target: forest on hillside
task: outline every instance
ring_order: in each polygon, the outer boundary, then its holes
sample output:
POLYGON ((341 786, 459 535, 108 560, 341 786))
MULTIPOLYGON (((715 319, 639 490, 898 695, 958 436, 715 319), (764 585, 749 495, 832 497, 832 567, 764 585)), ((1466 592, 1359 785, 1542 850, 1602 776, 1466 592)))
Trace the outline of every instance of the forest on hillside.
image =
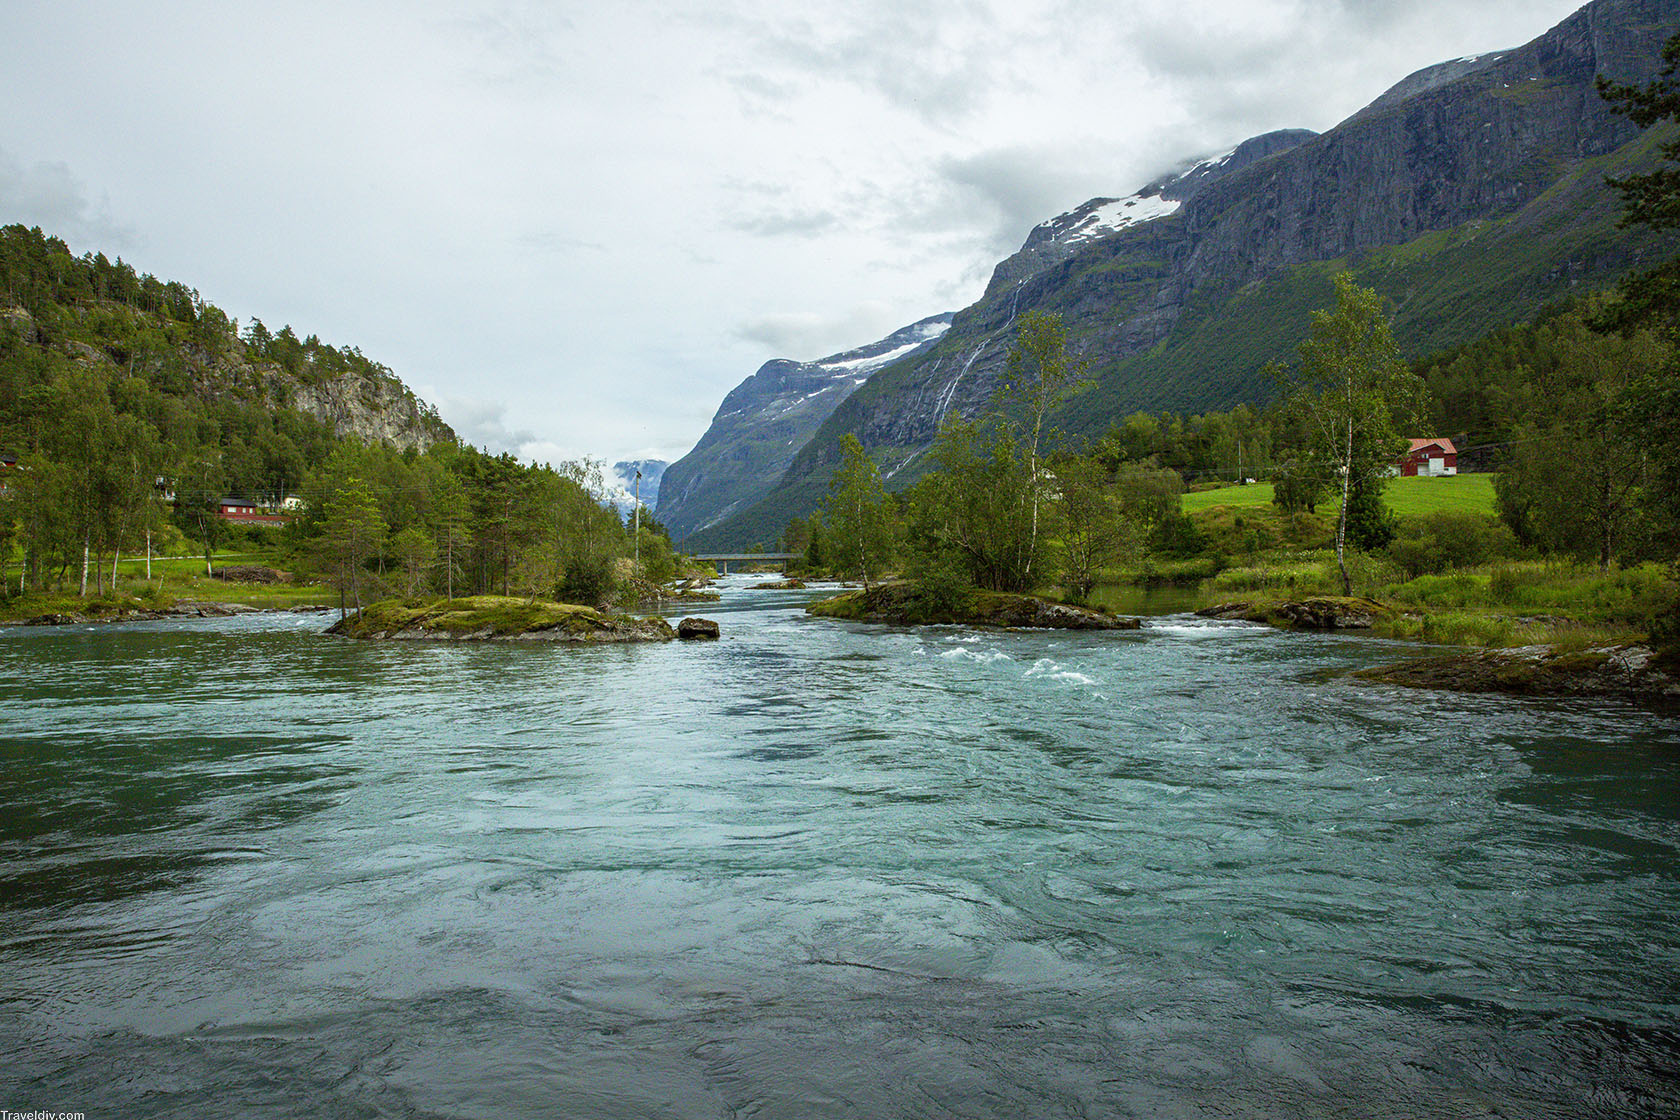
POLYGON ((76 257, 58 238, 16 225, 0 228, 0 554, 0 594, 63 589, 98 594, 116 581, 119 557, 161 546, 212 551, 232 537, 250 538, 328 576, 359 598, 364 590, 561 592, 591 603, 611 596, 622 556, 642 555, 654 573, 669 565, 670 548, 656 522, 647 519, 641 541, 593 496, 602 490, 598 464, 533 465, 459 445, 429 406, 417 406, 431 446, 399 449, 336 434, 331 424, 289 404, 291 388, 345 378, 410 403, 414 399, 387 368, 360 353, 252 319, 242 327, 183 283, 162 281, 95 253, 76 257), (274 508, 287 498, 300 499, 300 512, 283 530, 234 528, 218 515, 221 500, 233 496, 274 508))

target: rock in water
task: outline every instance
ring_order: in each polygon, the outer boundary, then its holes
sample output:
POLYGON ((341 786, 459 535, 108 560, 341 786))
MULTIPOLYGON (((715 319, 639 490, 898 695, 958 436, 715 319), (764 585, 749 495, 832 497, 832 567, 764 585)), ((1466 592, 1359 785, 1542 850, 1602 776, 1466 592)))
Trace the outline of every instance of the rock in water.
POLYGON ((720 634, 719 625, 716 621, 697 617, 685 617, 677 625, 677 635, 680 640, 717 640, 720 634))
POLYGON ((1095 630, 1124 630, 1140 628, 1139 619, 1118 617, 1100 610, 1060 603, 1029 595, 972 590, 944 597, 913 581, 895 581, 852 591, 808 605, 807 612, 818 617, 896 625, 956 624, 1010 628, 1045 628, 1095 630))
POLYGON ((1394 610, 1372 600, 1358 597, 1318 596, 1295 601, 1230 602, 1198 610, 1195 614, 1204 617, 1253 621, 1288 629, 1331 630, 1370 629, 1378 619, 1393 616, 1394 610))

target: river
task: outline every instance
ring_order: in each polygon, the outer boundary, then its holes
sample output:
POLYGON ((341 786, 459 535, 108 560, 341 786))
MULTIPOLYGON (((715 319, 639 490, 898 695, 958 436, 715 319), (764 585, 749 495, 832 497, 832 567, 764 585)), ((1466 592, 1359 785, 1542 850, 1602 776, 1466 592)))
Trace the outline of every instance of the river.
POLYGON ((160 1117, 1511 1117, 1674 1116, 1680 1095, 1680 720, 1620 703, 1550 702, 1394 690, 1339 680, 1340 671, 1407 651, 1384 642, 1162 616, 1134 633, 1073 634, 881 629, 807 619, 801 593, 757 590, 730 578, 717 643, 626 646, 363 644, 320 636, 324 617, 287 615, 0 632, 0 1110, 81 1110, 91 1119, 160 1117))

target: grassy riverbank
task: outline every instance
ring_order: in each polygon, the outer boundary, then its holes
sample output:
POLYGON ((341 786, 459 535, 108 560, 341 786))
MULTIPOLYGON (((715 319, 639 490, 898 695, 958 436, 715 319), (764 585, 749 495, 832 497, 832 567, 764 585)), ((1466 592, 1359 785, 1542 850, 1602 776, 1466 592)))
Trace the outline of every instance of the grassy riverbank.
MULTIPOLYGON (((1569 561, 1525 558, 1494 518, 1494 475, 1478 474, 1443 478, 1395 478, 1383 498, 1398 519, 1402 544, 1381 553, 1349 555, 1353 592, 1390 606, 1395 613, 1378 621, 1370 632, 1389 637, 1484 648, 1544 645, 1562 651, 1648 640, 1654 620, 1673 609, 1679 591, 1666 568, 1653 564, 1606 570, 1569 561), (1419 527, 1441 517, 1453 518, 1443 540, 1418 538, 1419 527), (1438 550, 1455 548, 1478 563, 1451 562, 1438 550), (1465 549, 1465 537, 1485 536, 1481 544, 1465 549)), ((1149 560, 1108 570, 1092 601, 1115 610, 1127 610, 1194 610, 1238 600, 1262 604, 1342 594, 1333 549, 1334 503, 1314 514, 1287 514, 1272 505, 1270 484, 1208 488, 1183 495, 1183 506, 1204 542, 1200 555, 1177 559, 1149 560)))
MULTIPOLYGON (((16 595, 13 581, 10 595, 0 595, 0 622, 14 622, 49 615, 71 615, 106 618, 131 612, 166 610, 184 602, 228 603, 258 609, 286 610, 312 606, 337 605, 337 592, 321 584, 287 580, 274 582, 206 577, 204 558, 200 556, 152 559, 150 579, 146 578, 145 557, 119 562, 117 591, 111 591, 108 583, 104 594, 96 594, 90 576, 90 592, 85 598, 72 589, 16 595)), ((272 554, 244 551, 224 551, 214 555, 216 569, 277 568, 282 562, 272 554)), ((16 579, 16 567, 12 567, 12 581, 16 579)))
MULTIPOLYGON (((1360 555, 1352 558, 1353 592, 1393 607, 1395 614, 1378 622, 1370 632, 1383 636, 1446 644, 1494 648, 1545 644, 1563 650, 1648 639, 1653 619, 1673 606, 1678 590, 1665 569, 1655 564, 1608 571, 1556 561, 1512 560, 1412 577, 1386 558, 1360 555)), ((1197 562, 1118 571, 1091 596, 1094 603, 1121 611, 1148 610, 1153 599, 1165 611, 1189 611, 1237 600, 1266 604, 1342 593, 1333 553, 1323 550, 1264 553, 1214 572, 1197 562), (1151 576, 1156 582, 1152 589, 1143 585, 1151 576)))

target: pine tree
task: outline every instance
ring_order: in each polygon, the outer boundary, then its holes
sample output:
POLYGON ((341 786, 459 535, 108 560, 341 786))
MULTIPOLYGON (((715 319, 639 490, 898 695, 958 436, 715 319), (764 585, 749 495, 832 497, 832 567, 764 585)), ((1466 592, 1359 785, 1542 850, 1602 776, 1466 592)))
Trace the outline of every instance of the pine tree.
POLYGON ((349 592, 359 616, 363 607, 361 592, 368 561, 378 555, 386 539, 387 525, 371 492, 359 478, 349 477, 339 484, 327 501, 326 514, 316 544, 317 551, 341 595, 341 619, 345 614, 344 604, 345 592, 349 592))

